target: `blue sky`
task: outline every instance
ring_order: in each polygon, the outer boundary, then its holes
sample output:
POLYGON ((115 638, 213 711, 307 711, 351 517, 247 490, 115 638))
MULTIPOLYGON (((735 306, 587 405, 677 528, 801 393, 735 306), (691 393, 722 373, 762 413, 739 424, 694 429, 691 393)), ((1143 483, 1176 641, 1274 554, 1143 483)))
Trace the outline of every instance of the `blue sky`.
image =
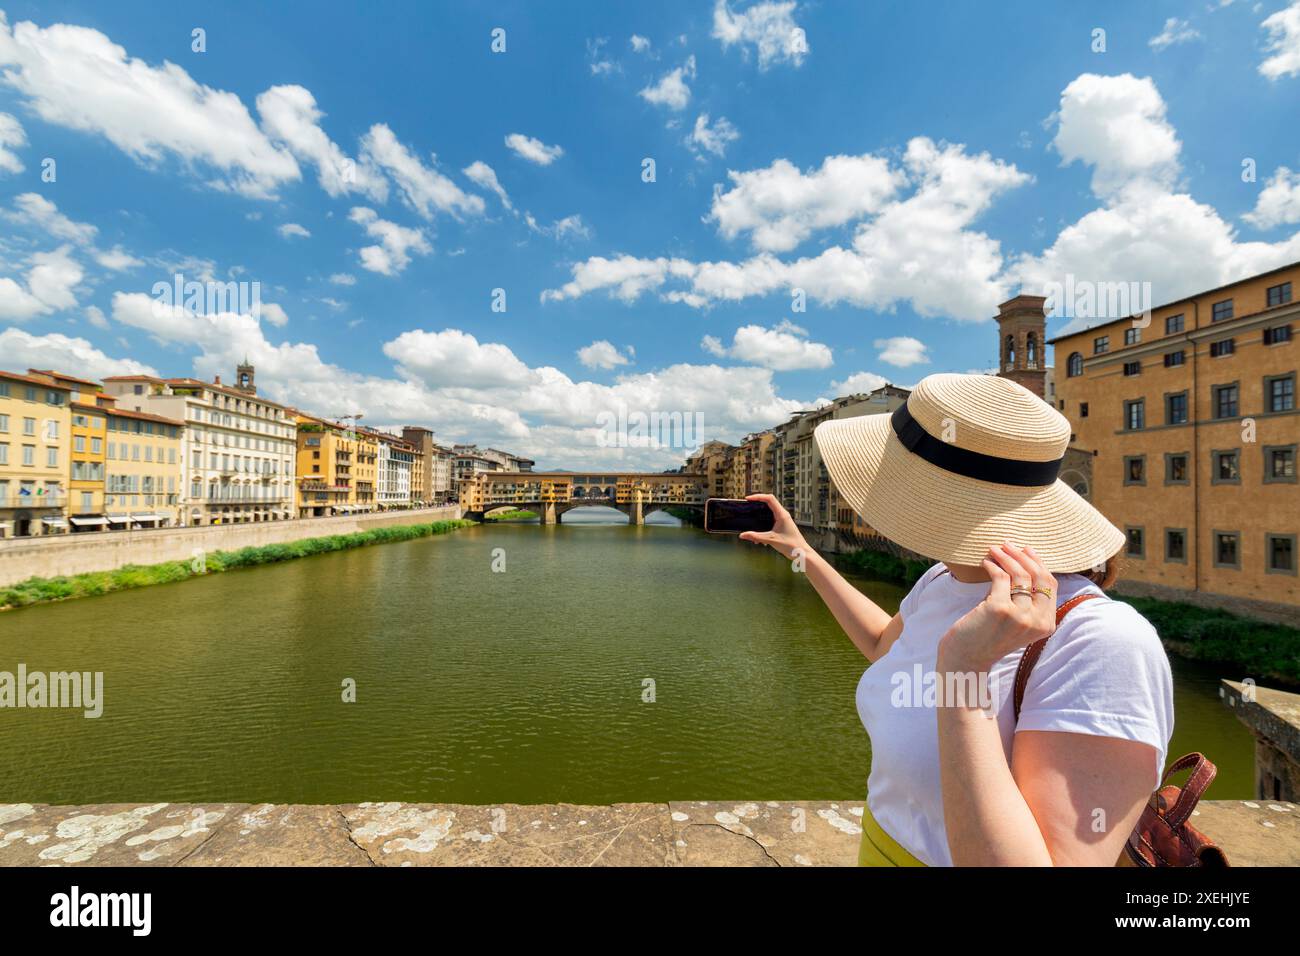
POLYGON ((442 439, 506 446, 554 467, 676 464, 682 448, 606 448, 595 427, 602 411, 701 412, 708 435, 733 440, 837 393, 993 364, 995 303, 1054 280, 1150 282, 1157 302, 1300 258, 1300 136, 1293 121, 1300 88, 1300 3, 867 3, 142 4, 0 3, 0 367, 55 366, 74 373, 228 374, 247 352, 264 394, 330 416, 362 410, 373 425, 429 424, 442 439), (260 282, 260 316, 158 311, 150 290, 178 270, 188 279, 260 282), (803 289, 806 310, 792 311, 792 289, 803 289), (506 311, 493 311, 493 289, 505 290, 506 311), (491 50, 495 28, 505 30, 505 52, 491 50), (192 50, 194 28, 204 29, 205 51, 192 50))

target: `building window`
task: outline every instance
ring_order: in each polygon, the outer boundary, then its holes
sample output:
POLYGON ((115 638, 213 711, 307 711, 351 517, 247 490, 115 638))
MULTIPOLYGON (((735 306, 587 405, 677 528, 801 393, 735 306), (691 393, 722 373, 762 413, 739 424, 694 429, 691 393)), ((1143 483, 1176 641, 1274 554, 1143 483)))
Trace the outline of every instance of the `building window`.
POLYGON ((1082 374, 1083 370, 1083 362, 1081 353, 1076 352, 1071 353, 1067 361, 1067 377, 1076 377, 1082 374))
POLYGON ((1109 348, 1109 336, 1102 336, 1094 339, 1094 354, 1102 354, 1108 352, 1109 348))
POLYGON ((1144 399, 1124 401, 1125 430, 1139 430, 1145 428, 1144 399))
POLYGON ((1297 571, 1296 558, 1296 548, 1297 536, 1293 534, 1276 534, 1268 533, 1266 537, 1265 547, 1267 564, 1266 569, 1267 573, 1275 573, 1295 575, 1297 571))
POLYGON ((1293 444, 1285 446, 1264 446, 1263 450, 1264 458, 1264 483, 1282 482, 1287 483, 1295 483, 1297 479, 1296 467, 1297 445, 1293 444))
POLYGON ((1279 285, 1267 288, 1267 305, 1269 308, 1289 303, 1292 299, 1292 290, 1290 282, 1286 282, 1279 285))
POLYGON ((1141 338, 1140 334, 1141 330, 1137 327, 1133 327, 1125 330, 1124 335, 1124 343, 1126 346, 1138 344, 1141 338))
POLYGON ((1179 333, 1184 331, 1185 323, 1184 314, 1177 314, 1166 318, 1165 323, 1166 335, 1179 333))
POLYGON ((1187 453, 1165 453, 1165 484, 1185 484, 1189 483, 1188 472, 1188 463, 1189 457, 1187 453))
POLYGON ((1239 533, 1215 531, 1213 535, 1214 547, 1213 563, 1215 567, 1235 569, 1240 569, 1239 533))
POLYGON ((1279 412, 1290 411, 1295 408, 1295 372, 1282 376, 1272 376, 1264 378, 1264 390, 1266 406, 1266 410, 1270 412, 1279 412))
POLYGON ((1233 317, 1233 299, 1228 299, 1217 303, 1212 306, 1212 322, 1224 321, 1233 317))
POLYGON ((1263 344, 1267 346, 1285 343, 1291 341, 1291 326, 1288 324, 1265 328, 1263 332, 1263 344))
POLYGON ((1080 402, 1080 418, 1087 418, 1089 415, 1089 403, 1085 402, 1080 402))
POLYGON ((1164 357, 1164 367, 1173 367, 1182 366, 1185 362, 1185 353, 1182 349, 1174 352, 1166 353, 1164 357))
POLYGON ((1166 562, 1186 563, 1187 559, 1186 536, 1186 529, 1165 529, 1165 558, 1166 562))
POLYGON ((1166 403, 1166 425, 1174 425, 1185 424, 1188 420, 1188 393, 1184 391, 1179 393, 1167 394, 1165 399, 1166 403))
POLYGON ((1145 485, 1145 455, 1137 456, 1124 456, 1123 463, 1124 472, 1123 485, 1145 485))
POLYGON ((1239 406, 1238 402, 1239 394, 1237 383, 1212 386, 1212 402, 1213 414, 1216 419, 1223 419, 1237 417, 1239 406))
POLYGON ((1211 357, 1224 357, 1235 353, 1235 344, 1232 338, 1219 340, 1211 343, 1209 352, 1211 357))
POLYGON ((1217 450, 1212 452, 1212 484, 1240 484, 1240 463, 1239 450, 1217 450))
POLYGON ((1141 370, 1141 362, 1139 361, 1124 362, 1123 371, 1124 376, 1134 376, 1140 374, 1141 370))
POLYGON ((1140 526, 1128 526, 1126 529, 1126 554, 1131 557, 1141 558, 1145 556, 1144 547, 1144 529, 1140 526))

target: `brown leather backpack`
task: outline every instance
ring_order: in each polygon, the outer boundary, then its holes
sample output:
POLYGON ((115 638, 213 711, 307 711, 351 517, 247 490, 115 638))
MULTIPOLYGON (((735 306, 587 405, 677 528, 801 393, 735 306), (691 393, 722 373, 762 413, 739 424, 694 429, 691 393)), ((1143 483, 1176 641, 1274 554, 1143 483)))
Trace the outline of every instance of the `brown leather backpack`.
MULTIPOLYGON (((1216 766, 1198 751, 1183 756, 1168 767, 1129 837, 1117 865, 1145 867, 1183 866, 1217 868, 1229 867, 1226 855, 1211 839, 1190 824, 1192 811, 1216 775, 1216 766), (1183 788, 1166 784, 1171 774, 1191 768, 1191 773, 1183 788)), ((1017 721, 1030 674, 1050 635, 1027 646, 1017 668, 1014 690, 1014 713, 1017 721)), ((1084 593, 1077 595, 1057 608, 1056 622, 1058 627, 1068 612, 1081 602, 1101 595, 1084 593)))

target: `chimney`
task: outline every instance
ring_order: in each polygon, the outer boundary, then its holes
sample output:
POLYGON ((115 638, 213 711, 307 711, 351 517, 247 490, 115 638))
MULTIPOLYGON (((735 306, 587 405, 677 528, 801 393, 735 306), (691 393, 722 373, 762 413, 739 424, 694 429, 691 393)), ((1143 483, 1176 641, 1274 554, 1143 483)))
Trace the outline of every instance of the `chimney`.
POLYGON ((221 385, 220 375, 214 375, 214 385, 221 385))

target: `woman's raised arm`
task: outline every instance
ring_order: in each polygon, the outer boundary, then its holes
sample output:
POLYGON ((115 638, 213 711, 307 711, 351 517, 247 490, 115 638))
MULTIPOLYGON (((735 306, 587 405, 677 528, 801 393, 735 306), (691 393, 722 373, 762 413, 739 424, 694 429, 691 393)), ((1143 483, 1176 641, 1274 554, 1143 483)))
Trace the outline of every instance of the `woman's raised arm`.
POLYGON ((901 615, 891 616, 845 579, 823 558, 808 546, 792 517, 774 496, 767 494, 748 495, 748 500, 763 501, 773 512, 775 524, 771 532, 743 532, 740 539, 770 546, 791 561, 801 561, 803 569, 819 595, 849 638, 868 660, 875 661, 887 651, 903 628, 901 615))

